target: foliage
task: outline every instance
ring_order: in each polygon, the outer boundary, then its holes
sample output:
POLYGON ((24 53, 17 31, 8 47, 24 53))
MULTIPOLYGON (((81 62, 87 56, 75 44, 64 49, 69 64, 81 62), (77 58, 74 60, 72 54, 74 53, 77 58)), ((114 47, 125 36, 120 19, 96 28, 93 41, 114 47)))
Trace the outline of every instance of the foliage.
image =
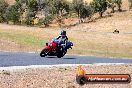
POLYGON ((5 15, 6 10, 8 6, 8 2, 7 4, 4 0, 0 0, 0 22, 5 22, 6 20, 4 15, 5 15))
MULTIPOLYGON (((14 24, 22 22, 24 22, 24 24, 31 25, 35 24, 34 23, 34 19, 38 18, 39 21, 39 19, 38 15, 37 14, 41 12, 44 16, 44 18, 40 18, 41 19, 43 19, 40 23, 45 25, 46 27, 55 17, 57 21, 59 24, 63 23, 63 19, 64 19, 69 16, 70 17, 73 13, 74 15, 75 16, 79 16, 77 17, 81 20, 88 18, 92 18, 90 17, 95 13, 99 13, 100 17, 102 17, 104 12, 107 10, 107 7, 112 9, 113 14, 115 12, 115 8, 116 6, 118 7, 118 11, 121 11, 121 8, 122 0, 93 0, 89 5, 82 0, 72 0, 72 3, 71 3, 66 0, 14 0, 17 2, 13 5, 8 6, 8 5, 4 0, 0 0, 0 22, 5 22, 5 21, 9 22, 10 21, 14 23, 14 24)), ((130 3, 132 3, 132 0, 129 0, 130 3)), ((132 4, 131 5, 132 7, 132 4)))
POLYGON ((116 6, 115 4, 115 0, 107 0, 108 4, 107 2, 108 6, 108 8, 111 8, 113 10, 110 12, 114 13, 116 11, 114 10, 116 6))
POLYGON ((70 9, 69 8, 69 3, 65 0, 51 0, 53 1, 50 0, 50 5, 52 8, 52 15, 62 16, 68 14, 70 9))
POLYGON ((48 16, 44 18, 43 23, 45 26, 45 27, 49 26, 49 22, 50 24, 53 19, 53 16, 48 16))
POLYGON ((80 18, 79 23, 81 21, 82 23, 82 19, 84 19, 88 17, 91 18, 91 16, 93 12, 91 7, 86 3, 85 4, 83 0, 73 0, 72 5, 73 11, 77 13, 79 20, 80 18))
POLYGON ((85 4, 84 4, 83 8, 81 10, 80 14, 80 18, 84 18, 91 17, 91 16, 93 13, 92 9, 89 5, 85 4))
POLYGON ((8 7, 5 13, 6 19, 8 21, 10 21, 14 23, 14 24, 19 23, 20 15, 19 8, 18 4, 14 4, 16 5, 12 5, 8 7))
POLYGON ((26 17, 26 24, 29 25, 33 25, 33 22, 36 16, 38 9, 38 4, 36 0, 25 0, 24 4, 25 2, 26 4, 27 9, 26 7, 27 14, 26 17))
POLYGON ((129 9, 131 9, 132 7, 132 0, 128 0, 129 2, 129 9))
POLYGON ((26 17, 26 24, 29 25, 33 25, 33 21, 35 18, 36 13, 33 12, 29 10, 26 17))
POLYGON ((38 5, 37 0, 26 0, 27 9, 31 11, 33 11, 33 12, 38 10, 38 5))
POLYGON ((122 0, 114 0, 114 1, 118 8, 118 11, 122 11, 121 7, 122 3, 122 0))
POLYGON ((98 12, 100 16, 101 18, 103 14, 107 9, 107 1, 105 0, 93 0, 90 4, 95 13, 97 13, 98 12))
POLYGON ((73 3, 73 11, 74 9, 77 14, 80 19, 81 12, 84 6, 83 4, 84 4, 83 0, 73 0, 72 5, 73 3))

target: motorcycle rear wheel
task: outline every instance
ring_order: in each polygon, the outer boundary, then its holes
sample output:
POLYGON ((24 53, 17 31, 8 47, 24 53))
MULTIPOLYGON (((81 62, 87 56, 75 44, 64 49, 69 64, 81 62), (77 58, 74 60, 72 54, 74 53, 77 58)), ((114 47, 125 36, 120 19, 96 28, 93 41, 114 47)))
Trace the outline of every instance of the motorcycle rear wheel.
POLYGON ((67 50, 63 50, 65 51, 60 51, 57 56, 59 58, 63 57, 67 52, 67 50))

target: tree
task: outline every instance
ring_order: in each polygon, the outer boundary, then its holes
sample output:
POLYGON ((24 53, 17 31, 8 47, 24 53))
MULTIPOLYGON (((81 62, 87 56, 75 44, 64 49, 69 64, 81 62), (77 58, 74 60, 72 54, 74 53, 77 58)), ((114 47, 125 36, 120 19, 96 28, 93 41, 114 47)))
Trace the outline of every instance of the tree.
POLYGON ((41 14, 45 16, 45 17, 53 15, 52 10, 53 12, 52 8, 53 8, 50 1, 52 0, 38 0, 38 9, 41 13, 41 14))
POLYGON ((20 17, 20 14, 19 9, 17 5, 17 4, 13 5, 12 5, 8 7, 5 14, 6 18, 7 21, 11 21, 15 24, 21 22, 19 21, 20 17))
POLYGON ((51 8, 49 6, 49 0, 37 0, 38 5, 38 9, 39 11, 43 10, 47 10, 48 8, 47 7, 51 8))
MULTIPOLYGON (((67 16, 70 10, 69 6, 69 2, 68 2, 65 0, 49 0, 48 6, 49 5, 50 6, 49 13, 51 14, 47 15, 50 16, 55 17, 57 21, 60 25, 61 26, 64 18, 66 17, 66 14, 67 16)), ((46 17, 47 17, 48 16, 46 16, 46 17)))
POLYGON ((33 25, 33 21, 35 18, 36 13, 29 10, 27 13, 26 18, 26 24, 29 25, 33 25))
POLYGON ((129 9, 132 9, 132 0, 128 0, 129 2, 129 9))
POLYGON ((38 5, 37 0, 26 0, 26 4, 28 9, 31 11, 36 12, 34 11, 38 11, 38 5))
POLYGON ((27 12, 26 20, 26 24, 29 25, 33 25, 33 20, 34 20, 38 10, 38 4, 36 0, 27 0, 25 1, 27 8, 26 7, 27 11, 26 14, 27 12))
POLYGON ((92 9, 86 2, 83 6, 83 8, 81 10, 80 14, 80 18, 83 18, 84 19, 88 17, 91 18, 91 17, 93 13, 92 9))
POLYGON ((53 0, 51 3, 52 8, 53 12, 52 13, 57 15, 62 16, 68 13, 69 11, 69 3, 65 0, 53 0))
POLYGON ((77 14, 79 19, 81 16, 80 17, 82 9, 84 10, 83 7, 84 7, 84 3, 83 0, 73 0, 72 5, 73 3, 73 8, 77 14))
POLYGON ((46 26, 45 27, 49 26, 49 22, 50 24, 51 22, 53 19, 53 17, 51 16, 46 16, 43 21, 42 23, 46 26))
POLYGON ((122 0, 114 0, 115 4, 117 5, 119 13, 121 11, 122 11, 121 7, 122 3, 122 0))
POLYGON ((82 23, 82 19, 84 19, 88 17, 90 18, 92 14, 92 9, 86 2, 85 4, 83 0, 73 0, 72 5, 73 10, 77 13, 79 20, 80 18, 79 23, 81 21, 82 23))
POLYGON ((97 13, 98 12, 101 18, 103 15, 103 14, 107 9, 107 1, 105 0, 93 0, 90 4, 95 13, 97 13))
POLYGON ((115 11, 115 6, 116 8, 115 1, 116 0, 107 0, 108 4, 107 2, 108 6, 108 8, 111 8, 113 10, 110 12, 114 13, 115 11))
POLYGON ((4 0, 0 0, 0 22, 5 22, 6 20, 4 15, 5 15, 6 10, 8 6, 8 2, 7 4, 4 0))

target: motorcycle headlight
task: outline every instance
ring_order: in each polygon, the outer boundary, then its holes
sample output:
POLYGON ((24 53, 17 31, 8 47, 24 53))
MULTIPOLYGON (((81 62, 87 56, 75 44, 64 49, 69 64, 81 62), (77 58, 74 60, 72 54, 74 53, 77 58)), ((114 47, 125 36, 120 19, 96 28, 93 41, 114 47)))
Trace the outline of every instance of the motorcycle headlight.
POLYGON ((71 43, 71 46, 73 46, 73 43, 71 43))

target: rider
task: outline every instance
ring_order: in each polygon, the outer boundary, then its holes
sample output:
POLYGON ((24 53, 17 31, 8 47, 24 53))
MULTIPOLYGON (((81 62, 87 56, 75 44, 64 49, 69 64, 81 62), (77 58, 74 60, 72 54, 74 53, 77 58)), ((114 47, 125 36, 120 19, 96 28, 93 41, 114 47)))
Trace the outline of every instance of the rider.
POLYGON ((68 40, 68 37, 66 35, 66 31, 64 30, 62 30, 61 33, 57 38, 58 41, 59 39, 59 45, 62 45, 63 43, 65 46, 68 40))

